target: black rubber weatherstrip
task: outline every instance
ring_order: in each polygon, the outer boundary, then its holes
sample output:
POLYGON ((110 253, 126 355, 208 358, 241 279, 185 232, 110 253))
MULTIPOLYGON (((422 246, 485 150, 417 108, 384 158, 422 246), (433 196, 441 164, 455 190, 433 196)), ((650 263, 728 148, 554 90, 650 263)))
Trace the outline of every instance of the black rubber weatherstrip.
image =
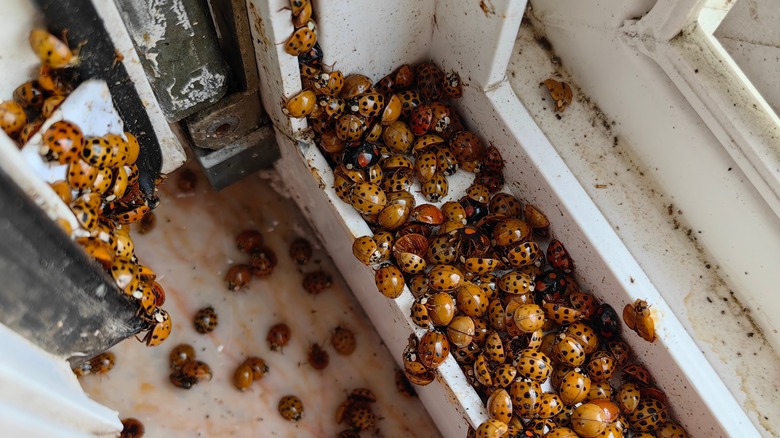
POLYGON ((34 0, 44 16, 48 30, 55 35, 61 35, 63 31, 67 31, 67 40, 71 48, 79 48, 78 55, 80 60, 74 68, 77 83, 89 79, 101 79, 107 81, 114 104, 125 124, 125 130, 135 135, 142 145, 137 164, 140 172, 139 185, 144 197, 151 202, 156 200, 154 194, 155 182, 160 173, 162 165, 162 155, 159 143, 143 104, 123 64, 117 61, 117 53, 103 22, 90 0, 34 0))

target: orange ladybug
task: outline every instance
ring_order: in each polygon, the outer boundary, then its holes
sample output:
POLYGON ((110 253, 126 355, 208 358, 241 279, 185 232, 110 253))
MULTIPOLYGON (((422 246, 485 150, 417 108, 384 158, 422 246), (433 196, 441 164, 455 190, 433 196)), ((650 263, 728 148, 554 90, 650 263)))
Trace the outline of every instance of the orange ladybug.
POLYGON ((655 338, 654 323, 649 307, 651 306, 644 300, 638 299, 632 304, 628 304, 624 307, 623 314, 623 318, 626 325, 644 339, 649 342, 654 342, 655 338))
POLYGON ((548 78, 539 85, 545 85, 550 93, 551 97, 555 100, 556 106, 554 109, 555 112, 562 112, 571 104, 573 96, 572 89, 567 83, 548 78))

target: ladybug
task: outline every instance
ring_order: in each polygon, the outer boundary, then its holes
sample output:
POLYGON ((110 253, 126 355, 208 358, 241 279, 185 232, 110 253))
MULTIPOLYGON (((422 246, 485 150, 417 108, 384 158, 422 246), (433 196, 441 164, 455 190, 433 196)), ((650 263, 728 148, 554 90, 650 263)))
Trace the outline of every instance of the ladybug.
POLYGON ((157 297, 151 285, 147 283, 142 283, 139 288, 135 290, 132 294, 133 297, 139 300, 141 308, 146 315, 152 315, 154 311, 157 307, 157 297))
POLYGON ((310 115, 318 105, 316 96, 314 92, 310 90, 305 90, 287 100, 282 109, 285 115, 292 118, 301 118, 310 115))
POLYGON ((450 115, 450 109, 446 106, 439 102, 433 102, 429 105, 432 115, 428 130, 432 130, 434 132, 442 134, 448 130, 451 122, 450 115))
POLYGON ((402 121, 398 120, 387 125, 383 131, 382 136, 385 145, 394 152, 400 154, 407 153, 411 147, 414 140, 414 136, 408 125, 402 121))
POLYGON ((410 311, 410 316, 413 322, 417 325, 421 327, 428 328, 431 322, 428 309, 424 302, 427 299, 423 298, 422 300, 416 300, 412 305, 410 311))
POLYGON ((23 145, 27 143, 31 137, 37 133, 41 128, 43 123, 43 119, 39 119, 34 121, 26 123, 23 128, 19 131, 18 136, 19 143, 23 145))
POLYGON ((367 169, 375 165, 380 161, 382 157, 377 144, 366 141, 355 144, 348 145, 345 150, 342 162, 349 170, 355 169, 362 170, 367 169))
POLYGON ((119 438, 141 438, 145 433, 145 428, 143 424, 140 420, 130 417, 132 418, 126 418, 121 420, 123 428, 120 433, 119 438))
POLYGON ((609 423, 605 414, 601 407, 592 403, 585 403, 573 409, 571 417, 571 424, 572 428, 579 436, 588 437, 596 437, 604 431, 609 423))
POLYGON ((688 434, 686 430, 680 425, 672 421, 667 421, 660 426, 656 428, 655 433, 657 437, 666 438, 687 438, 688 434))
POLYGON ((328 352, 323 349, 318 343, 313 343, 310 347, 308 353, 308 362, 314 369, 319 370, 323 370, 328 366, 329 362, 329 356, 328 352))
POLYGON ((126 139, 127 147, 127 164, 134 164, 137 160, 140 153, 140 144, 136 136, 128 132, 124 133, 126 139))
POLYGON ((65 96, 61 95, 56 95, 46 98, 41 109, 41 117, 44 119, 48 119, 54 112, 65 100, 65 96))
POLYGON ((419 153, 415 161, 415 175, 422 185, 423 184, 427 183, 436 176, 437 166, 436 154, 435 150, 427 150, 419 153))
POLYGON ((249 365, 252 371, 253 375, 253 380, 258 381, 264 377, 269 372, 269 368, 265 361, 261 358, 253 356, 249 356, 243 363, 249 365))
POLYGON ((368 92, 355 97, 349 101, 348 106, 349 110, 354 113, 358 113, 365 117, 374 117, 381 114, 385 105, 385 98, 383 95, 376 92, 368 92))
POLYGON ((509 245, 505 255, 504 260, 512 266, 516 268, 521 268, 529 266, 534 266, 538 267, 544 262, 544 256, 540 246, 536 242, 530 241, 522 242, 516 245, 509 245))
POLYGON ((186 362, 182 365, 181 370, 182 375, 191 379, 198 383, 211 380, 213 376, 213 373, 209 365, 204 362, 192 359, 186 362))
POLYGON ((323 95, 318 97, 317 104, 324 109, 325 115, 330 119, 336 119, 342 115, 346 110, 346 102, 342 99, 338 97, 332 96, 323 95))
POLYGON ((559 396, 566 406, 571 406, 585 399, 590 389, 591 383, 591 379, 578 368, 573 368, 565 372, 560 382, 559 389, 559 396))
POLYGON ((85 141, 81 130, 75 123, 63 120, 52 123, 43 134, 43 145, 40 151, 48 161, 56 161, 62 164, 68 164, 76 162, 81 159, 81 155, 85 146, 85 141))
POLYGON ((581 343, 576 339, 562 332, 558 337, 552 347, 552 356, 558 361, 570 367, 576 367, 581 365, 585 362, 586 356, 585 349, 581 343))
POLYGON ((573 261, 562 243, 556 239, 550 241, 546 254, 548 263, 553 267, 561 270, 566 273, 571 273, 576 268, 573 261))
POLYGON ((564 328, 562 332, 571 337, 583 346, 586 354, 590 354, 597 350, 599 343, 599 339, 594 329, 582 322, 575 322, 564 328))
POLYGON ((305 25, 296 29, 285 44, 285 51, 292 56, 299 56, 311 50, 317 42, 316 24, 310 19, 305 25))
POLYGON ((413 109, 410 115, 409 125, 414 135, 418 136, 422 136, 432 127, 433 113, 431 107, 428 105, 423 104, 413 109))
POLYGON ((463 273, 456 267, 452 265, 436 265, 427 273, 428 284, 431 289, 439 292, 443 291, 445 292, 457 289, 463 283, 464 277, 463 273))
POLYGON ((497 223, 493 229, 492 236, 492 241, 494 245, 501 247, 507 247, 511 245, 515 245, 526 241, 530 238, 531 230, 527 223, 520 219, 514 218, 506 218, 497 223))
POLYGON ((113 155, 113 145, 104 137, 93 137, 85 139, 83 148, 81 152, 81 158, 88 163, 99 168, 112 167, 113 155))
POLYGON ((256 230, 245 230, 238 234, 236 238, 236 245, 239 251, 251 254, 263 248, 264 243, 264 239, 261 233, 256 230))
POLYGON ((437 203, 447 196, 448 192, 448 182, 445 176, 438 172, 437 172, 426 182, 421 184, 421 192, 427 201, 437 203))
POLYGON ((247 286, 250 282, 252 278, 252 267, 245 264, 238 264, 230 267, 226 274, 225 279, 226 284, 229 291, 238 291, 247 286))
POLYGON ((660 401, 653 398, 642 398, 639 402, 634 410, 626 415, 632 429, 641 432, 647 432, 655 430, 666 422, 668 418, 668 414, 666 406, 660 401))
POLYGON ((435 101, 440 99, 442 94, 442 86, 444 78, 444 74, 434 63, 429 61, 418 66, 415 70, 418 87, 423 98, 429 101, 435 101))
POLYGON ((85 230, 90 231, 94 230, 98 224, 101 201, 100 195, 95 193, 87 193, 75 199, 70 206, 79 223, 85 230))
MULTIPOLYGON (((481 170, 475 177, 473 181, 474 184, 480 184, 486 187, 490 194, 494 194, 502 189, 505 183, 503 173, 499 171, 499 172, 492 171, 486 170, 481 170)), ((464 164, 464 170, 469 170, 466 169, 464 164)))
POLYGON ((153 313, 151 319, 151 327, 145 336, 142 341, 148 346, 151 347, 159 345, 168 337, 171 331, 172 325, 169 314, 164 310, 160 308, 156 308, 153 313))
POLYGON ((497 193, 491 196, 489 203, 489 211, 493 214, 503 214, 509 217, 519 217, 522 213, 522 204, 513 196, 506 193, 497 193))
POLYGON ((350 74, 345 78, 343 87, 340 93, 340 97, 346 100, 350 100, 367 92, 371 89, 373 82, 367 76, 360 74, 350 74))
POLYGON ((493 379, 496 387, 505 388, 509 386, 514 381, 517 374, 517 369, 511 364, 505 363, 497 366, 494 371, 493 375, 493 379))
POLYGON ((453 299, 451 295, 445 292, 438 292, 428 298, 422 298, 421 301, 426 307, 429 315, 433 324, 437 326, 448 326, 454 318, 457 309, 455 300, 453 299))
POLYGON ((272 351, 276 351, 287 345, 289 342, 291 334, 290 329, 286 324, 282 323, 278 323, 271 327, 267 335, 266 340, 269 346, 272 351))
POLYGON ((13 100, 19 103, 24 109, 39 110, 41 108, 45 99, 45 90, 42 89, 37 81, 33 80, 24 83, 18 86, 13 92, 13 100))
POLYGON ((493 380, 489 365, 488 360, 484 354, 480 353, 474 361, 473 365, 473 369, 474 375, 477 381, 481 384, 487 387, 493 387, 493 380))
POLYGON ((591 401, 601 399, 607 400, 611 400, 614 390, 610 382, 608 381, 592 381, 591 387, 588 395, 586 399, 591 401))
POLYGON ((395 170, 384 179, 381 186, 385 192, 395 192, 408 191, 411 187, 414 181, 414 170, 409 168, 400 168, 395 170))
POLYGON ((260 278, 265 278, 271 275, 277 263, 277 259, 275 253, 269 247, 263 247, 251 255, 250 261, 253 276, 260 278))
POLYGON ((630 382, 626 382, 619 387, 616 396, 616 402, 622 413, 627 415, 634 411, 639 403, 641 396, 640 388, 636 383, 630 382))
POLYGON ((104 137, 109 145, 111 153, 106 165, 108 167, 120 167, 129 164, 130 152, 130 147, 127 141, 119 135, 115 134, 106 134, 104 137))
POLYGON ((584 316, 578 310, 563 304, 544 302, 542 306, 544 310, 545 316, 560 325, 569 325, 579 320, 584 316))
POLYGON ((114 354, 111 352, 103 352, 89 360, 91 373, 96 374, 106 374, 114 367, 116 359, 114 354))
MULTIPOLYGON (((90 189, 94 192, 106 198, 110 197, 112 201, 117 199, 117 196, 108 193, 111 189, 114 182, 114 169, 107 167, 103 169, 99 169, 95 167, 91 167, 95 170, 95 179, 92 183, 90 189)), ((73 164, 69 164, 67 169, 75 171, 73 164)), ((70 177, 70 172, 68 172, 68 176, 70 177)), ((85 163, 88 167, 90 165, 85 163)), ((121 167, 116 170, 122 169, 121 167)))
POLYGON ((465 314, 474 318, 478 318, 487 312, 489 304, 487 295, 485 293, 480 287, 470 281, 466 281, 458 290, 458 294, 456 298, 458 309, 465 314))
POLYGON ((656 339, 654 327, 654 322, 649 309, 649 304, 644 300, 638 299, 632 304, 628 304, 624 307, 623 314, 623 321, 627 326, 638 334, 645 340, 652 343, 656 339))
POLYGON ((290 244, 289 253, 290 257, 299 265, 303 265, 307 264, 310 260, 312 255, 313 250, 310 242, 303 238, 297 238, 290 244))
POLYGON ((194 385, 198 383, 196 379, 190 376, 185 375, 184 373, 180 371, 175 371, 170 374, 169 377, 170 382, 175 386, 182 389, 191 389, 194 385))
POLYGON ((457 71, 452 71, 447 73, 442 82, 442 91, 445 97, 452 99, 457 99, 461 97, 463 92, 461 79, 457 71))
MULTIPOLYGON (((574 309, 577 309, 582 315, 584 319, 591 320, 597 313, 599 305, 596 299, 592 294, 584 292, 570 292, 568 295, 569 301, 574 309)), ((596 325, 597 331, 600 328, 596 325)))
POLYGON ((304 411, 304 407, 302 401, 297 397, 293 395, 288 395, 281 398, 278 404, 278 411, 283 418, 288 421, 301 421, 304 411))
POLYGON ((479 425, 475 433, 475 438, 501 438, 505 436, 509 429, 509 426, 505 423, 497 419, 489 418, 479 425))
MULTIPOLYGON (((77 160, 76 162, 69 164, 66 173, 66 179, 68 183, 73 190, 82 191, 91 188, 96 181, 101 170, 82 160, 77 160)), ((100 189, 103 189, 105 185, 103 182, 106 178, 102 175, 100 183, 95 191, 99 193, 102 193, 100 189)), ((108 182, 110 184, 113 173, 111 169, 107 169, 109 173, 108 182)))
POLYGON ((381 126, 387 126, 393 123, 399 119, 402 115, 403 105, 400 99, 397 95, 394 94, 389 96, 381 113, 380 122, 381 126))
POLYGON ((558 394, 554 392, 546 392, 541 395, 540 402, 540 407, 537 414, 540 418, 551 418, 559 414, 563 411, 564 406, 563 402, 558 394))
POLYGON ((556 269, 550 269, 537 276, 535 280, 535 293, 539 301, 543 300, 549 302, 561 302, 567 290, 569 284, 569 280, 563 271, 556 269))
POLYGON ((507 423, 511 420, 513 413, 513 400, 510 396, 508 391, 504 389, 498 389, 490 395, 486 404, 489 417, 507 423))
POLYGON ((531 349, 526 349, 521 351, 518 357, 515 361, 517 364, 518 375, 524 378, 543 383, 548 377, 552 370, 552 364, 549 357, 543 353, 539 351, 531 349))
POLYGON ((344 86, 345 78, 341 71, 332 71, 328 73, 324 72, 319 73, 314 79, 314 87, 318 93, 328 96, 337 96, 344 86))
POLYGON ((298 55, 299 64, 307 67, 319 69, 323 56, 323 52, 319 44, 320 43, 315 42, 311 49, 305 52, 298 55))
POLYGON ((179 344, 170 351, 169 356, 169 362, 171 370, 180 370, 183 365, 190 360, 193 360, 196 356, 195 350, 191 345, 187 344, 179 344))
POLYGON ((631 355, 630 347, 624 342, 619 340, 617 341, 609 341, 606 343, 607 349, 610 353, 615 359, 618 367, 624 367, 630 359, 631 355))
POLYGON ((535 304, 529 303, 520 305, 515 311, 513 315, 513 320, 517 328, 524 333, 531 333, 541 329, 545 321, 545 314, 542 308, 535 304))
POLYGON ((506 358, 506 353, 502 339, 497 331, 491 331, 485 341, 484 349, 487 359, 494 362, 503 363, 506 358))
POLYGON ((585 366, 585 371, 591 378, 593 382, 607 381, 612 378, 618 368, 615 359, 606 351, 598 351, 590 357, 585 366))
POLYGON ((645 385, 649 385, 652 380, 651 376, 648 370, 643 366, 637 363, 633 363, 623 367, 624 378, 631 380, 633 380, 645 385))
POLYGON ((459 163, 457 159, 448 147, 441 146, 436 149, 436 161, 437 167, 442 174, 446 176, 453 175, 458 171, 459 167, 459 163))
POLYGON ((456 348, 464 348, 472 342, 475 331, 475 325, 474 321, 471 317, 464 315, 459 315, 454 317, 447 327, 447 337, 450 343, 456 348))
POLYGON ((252 368, 248 363, 244 362, 236 368, 233 377, 233 383, 234 387, 240 391, 244 391, 249 388, 252 384, 254 380, 252 368))
POLYGON ((419 360, 425 367, 432 370, 437 368, 442 364, 449 354, 450 346, 446 336, 440 332, 434 331, 427 331, 422 337, 419 342, 417 351, 419 360))
POLYGON ((552 79, 548 79, 539 84, 546 86, 551 96, 555 102, 554 112, 562 112, 571 104, 573 96, 572 90, 568 83, 552 79))
POLYGON ((340 116, 336 124, 336 133, 339 139, 346 141, 358 141, 362 137, 368 126, 365 118, 355 114, 345 114, 340 116))
POLYGON ((48 66, 55 69, 59 69, 76 63, 76 58, 65 42, 62 41, 44 29, 34 29, 30 31, 29 42, 34 52, 44 65, 48 66))
POLYGON ((195 315, 194 320, 194 326, 196 331, 201 334, 207 334, 212 332, 217 327, 218 321, 218 316, 215 309, 211 306, 199 310, 195 315))
POLYGON ((529 203, 526 203, 523 208, 523 216, 526 221, 531 227, 537 236, 545 238, 549 237, 549 233, 550 223, 547 217, 533 205, 529 203))
POLYGON ((478 161, 482 159, 484 155, 484 146, 478 136, 472 132, 468 131, 461 131, 457 133, 450 139, 449 146, 453 153, 461 163, 465 162, 478 161))
POLYGON ((602 303, 597 309, 595 318, 594 318, 593 323, 598 332, 599 336, 605 339, 614 339, 620 336, 620 320, 616 311, 608 303, 602 303))
POLYGON ((401 118, 408 118, 413 110, 417 107, 422 104, 420 94, 415 91, 409 90, 405 91, 402 91, 396 94, 401 102, 401 118))
POLYGON ((489 210, 487 205, 482 203, 476 202, 466 196, 465 196, 458 201, 464 209, 466 213, 466 218, 468 222, 476 223, 488 215, 489 210))
POLYGON ((509 388, 509 394, 516 414, 524 418, 531 418, 535 417, 542 407, 542 400, 543 394, 542 389, 538 381, 520 378, 513 381, 509 388))
POLYGON ((318 295, 332 286, 333 280, 330 275, 320 270, 308 273, 304 276, 302 284, 304 289, 311 295, 318 295))
POLYGON ((498 281, 497 285, 499 289, 509 294, 513 294, 520 295, 529 293, 534 291, 535 285, 530 275, 516 271, 509 271, 502 276, 498 281))
POLYGON ((376 417, 369 407, 361 403, 353 403, 346 413, 346 422, 357 432, 374 429, 376 426, 376 417))

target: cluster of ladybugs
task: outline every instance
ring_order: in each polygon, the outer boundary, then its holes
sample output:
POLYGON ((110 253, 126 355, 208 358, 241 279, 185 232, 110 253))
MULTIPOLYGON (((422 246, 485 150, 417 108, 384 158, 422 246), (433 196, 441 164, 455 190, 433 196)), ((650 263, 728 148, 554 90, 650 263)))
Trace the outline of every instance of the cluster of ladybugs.
MULTIPOLYGON (((75 241, 112 275, 118 288, 139 302, 139 315, 148 323, 149 329, 143 340, 148 346, 158 345, 166 339, 172 328, 169 314, 160 307, 166 298, 163 289, 155 280, 156 274, 148 267, 138 264, 128 226, 141 220, 151 209, 138 187, 139 170, 136 163, 140 150, 139 141, 130 133, 110 134, 100 137, 86 137, 75 123, 65 120, 53 122, 43 133, 40 153, 45 161, 58 165, 67 165, 65 180, 56 181, 50 184, 53 189, 70 208, 85 233, 79 230, 75 241)), ((60 105, 72 88, 66 72, 78 61, 67 44, 45 30, 33 29, 28 40, 41 62, 38 78, 20 85, 13 93, 13 100, 0 103, 0 127, 22 145, 39 130, 44 121, 60 105)), ((58 220, 59 224, 69 236, 75 234, 67 220, 58 220)))
MULTIPOLYGON (((613 308, 580 289, 573 274, 574 264, 562 243, 550 238, 549 221, 537 208, 501 191, 504 161, 495 146, 486 147, 478 135, 468 130, 448 99, 460 98, 463 89, 457 72, 445 73, 432 62, 402 66, 376 83, 366 76, 323 70, 321 49, 314 38, 300 38, 310 33, 299 26, 285 49, 298 57, 304 90, 286 101, 283 109, 289 117, 306 117, 318 144, 334 168, 334 186, 337 196, 360 212, 375 234, 354 240, 353 255, 366 265, 376 266, 375 278, 378 291, 389 298, 398 298, 407 283, 416 299, 410 312, 414 323, 429 330, 419 339, 413 334, 403 355, 405 377, 416 385, 428 385, 452 350, 468 379, 486 402, 490 418, 472 432, 479 437, 621 437, 625 435, 667 438, 688 436, 683 428, 669 419, 664 393, 653 386, 650 374, 641 364, 631 362, 630 348, 619 338, 620 318, 613 308), (461 199, 439 205, 417 204, 410 190, 416 179, 422 196, 431 204, 448 197, 447 177, 461 169, 475 174, 475 180, 461 199), (611 383, 619 376, 623 378, 616 390, 611 383), (546 381, 553 390, 541 390, 546 381)), ((624 308, 625 323, 650 342, 655 336, 647 303, 640 300, 624 308)), ((555 111, 564 111, 573 96, 567 84, 551 80, 544 82, 556 103, 555 111)), ((293 14, 308 2, 293 2, 293 14)))
MULTIPOLYGON (((439 99, 461 95, 457 74, 445 74, 428 61, 415 67, 403 66, 374 85, 366 76, 352 75, 341 81, 338 72, 318 73, 312 80, 319 97, 302 99, 303 93, 288 101, 286 109, 292 114, 303 108, 322 148, 335 165, 335 188, 338 196, 362 214, 375 233, 355 240, 352 253, 363 263, 377 266, 375 277, 378 290, 390 299, 400 296, 407 282, 416 298, 410 315, 417 324, 429 330, 419 340, 413 335, 403 357, 406 378, 418 385, 429 384, 452 349, 472 385, 485 397, 490 418, 474 432, 481 437, 519 436, 522 432, 550 436, 623 436, 630 429, 638 433, 658 432, 662 436, 684 436, 684 429, 669 420, 664 394, 652 386, 648 371, 638 363, 629 363, 629 347, 618 338, 620 319, 613 308, 580 290, 573 275, 574 265, 561 241, 549 240, 549 220, 533 206, 499 190, 503 187, 503 159, 495 147, 485 147, 477 134, 466 130, 455 110, 439 99), (438 202, 448 195, 446 177, 461 169, 475 173, 475 180, 459 201, 417 205, 409 190, 416 178, 428 202, 438 202), (609 380, 620 373, 626 380, 615 392, 609 380), (549 380, 554 391, 543 392, 541 385, 549 380), (533 236, 549 242, 545 251, 533 236), (309 113, 304 101, 317 101, 309 113)), ((652 323, 646 303, 639 302, 624 309, 630 325, 640 333, 639 327, 652 339, 652 323)))
POLYGON ((189 389, 193 386, 199 383, 209 381, 213 378, 213 373, 210 366, 206 363, 196 359, 196 353, 193 347, 188 344, 179 344, 170 351, 169 358, 170 372, 169 379, 174 386, 184 389, 189 389))
POLYGON ((29 41, 33 50, 41 61, 36 80, 26 82, 15 89, 13 93, 13 99, 0 103, 0 127, 22 147, 41 127, 44 122, 63 101, 72 90, 71 82, 67 80, 69 68, 79 60, 64 42, 42 29, 33 29, 30 34, 29 41))
POLYGON ((347 397, 345 401, 340 404, 336 411, 335 417, 338 424, 345 423, 350 427, 338 434, 338 438, 343 438, 360 437, 359 432, 372 430, 376 428, 377 420, 377 416, 373 411, 372 406, 377 400, 376 396, 369 388, 355 388, 347 397))

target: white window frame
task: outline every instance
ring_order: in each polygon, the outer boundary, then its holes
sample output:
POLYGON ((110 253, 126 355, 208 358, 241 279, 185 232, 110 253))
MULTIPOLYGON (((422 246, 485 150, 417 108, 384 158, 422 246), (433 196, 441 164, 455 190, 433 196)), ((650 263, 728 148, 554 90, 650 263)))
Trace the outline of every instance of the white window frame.
POLYGON ((713 133, 775 214, 780 218, 780 119, 731 58, 716 38, 704 31, 698 22, 701 11, 706 6, 707 0, 659 0, 645 16, 638 20, 627 21, 623 27, 627 43, 636 47, 660 66, 713 133))

